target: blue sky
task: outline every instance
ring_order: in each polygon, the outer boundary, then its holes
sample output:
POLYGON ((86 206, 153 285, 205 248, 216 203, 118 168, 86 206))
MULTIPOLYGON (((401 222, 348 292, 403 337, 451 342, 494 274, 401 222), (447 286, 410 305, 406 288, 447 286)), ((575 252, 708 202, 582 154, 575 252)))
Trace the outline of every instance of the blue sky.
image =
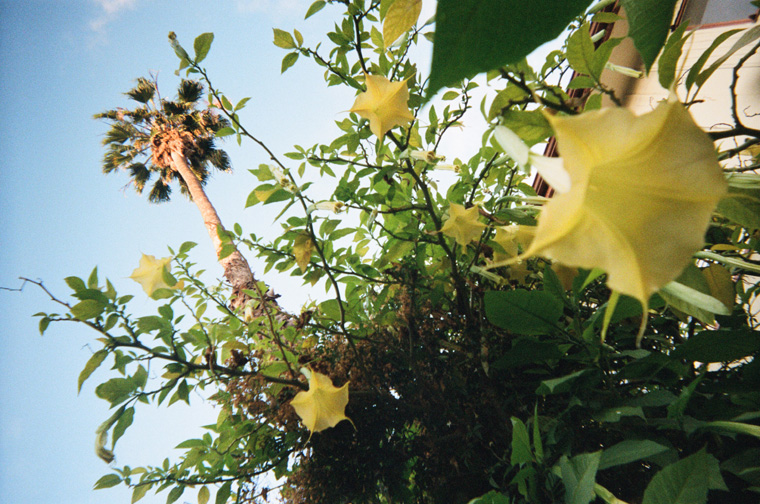
MULTIPOLYGON (((328 143, 340 133, 334 121, 343 119, 355 97, 351 89, 325 86, 322 67, 302 59, 282 77, 279 68, 286 52, 272 45, 272 27, 301 30, 307 45, 314 47, 342 14, 340 6, 329 6, 305 22, 303 16, 312 0, 0 0, 0 186, 0 287, 18 288, 21 276, 42 280, 54 294, 65 299, 70 292, 63 279, 71 274, 86 278, 94 267, 111 280, 120 294, 133 294, 132 310, 138 315, 154 313, 157 303, 146 298, 139 285, 128 279, 142 253, 167 257, 167 245, 176 248, 185 240, 199 243, 191 258, 207 269, 208 282, 222 276, 197 209, 176 191, 171 204, 152 205, 126 185, 126 174, 101 174, 102 138, 107 126, 92 119, 93 114, 129 103, 123 94, 138 77, 156 73, 163 95, 174 95, 178 61, 166 39, 173 30, 187 49, 203 31, 217 35, 205 64, 215 84, 233 100, 252 97, 240 116, 246 127, 280 155, 296 144, 328 143)), ((41 290, 29 284, 20 292, 0 291, 0 494, 5 502, 16 504, 51 502, 58 504, 130 503, 131 492, 122 487, 93 492, 91 485, 110 470, 93 452, 96 427, 109 416, 108 405, 94 396, 94 387, 110 376, 104 368, 95 373, 77 396, 77 377, 92 352, 93 332, 74 324, 53 324, 41 338, 33 313, 58 309, 41 290)), ((143 407, 116 449, 116 466, 158 465, 167 455, 177 459, 172 447, 203 432, 199 426, 215 421, 217 412, 200 397, 191 397, 193 406, 143 407)), ((277 229, 271 223, 278 209, 244 209, 245 199, 257 182, 247 170, 269 160, 255 145, 225 142, 236 172, 214 176, 206 188, 227 227, 238 221, 245 231, 267 236, 277 229)), ((270 275, 264 277, 282 296, 284 306, 293 311, 324 289, 311 292, 289 279, 270 275)), ((467 160, 479 145, 482 126, 457 132, 438 153, 467 160)), ((429 62, 429 47, 424 47, 416 58, 424 75, 429 62)), ((483 124, 476 109, 465 117, 465 125, 483 124)), ((149 494, 140 502, 165 503, 166 494, 149 494)), ((436 3, 425 0, 422 18, 431 16, 436 3)), ((186 491, 180 501, 195 502, 195 494, 186 491)), ((252 260, 253 269, 262 271, 261 264, 252 260)))
MULTIPOLYGON (((196 208, 177 193, 170 204, 154 205, 127 187, 127 176, 101 174, 103 124, 92 119, 93 113, 128 104, 122 93, 130 88, 135 78, 157 72, 163 94, 175 94, 177 59, 167 42, 167 33, 174 30, 189 49, 195 36, 210 31, 217 35, 206 64, 217 85, 232 98, 252 97, 241 119, 277 153, 287 152, 292 145, 329 141, 338 131, 334 124, 354 102, 351 90, 325 87, 320 68, 303 60, 280 77, 280 61, 286 52, 272 45, 272 28, 299 29, 313 46, 342 12, 336 6, 303 21, 309 0, 169 1, 127 0, 0 0, 0 94, 3 98, 0 135, 0 286, 18 288, 20 275, 42 280, 55 295, 67 297, 66 275, 87 276, 94 266, 114 283, 119 293, 137 295, 132 308, 139 313, 155 311, 156 303, 145 298, 138 285, 127 278, 138 263, 141 253, 163 256, 186 240, 198 242, 193 259, 207 268, 209 281, 222 276, 196 208)), ((121 487, 92 492, 92 484, 110 468, 94 455, 94 429, 109 416, 107 404, 94 396, 94 386, 108 377, 107 371, 96 372, 77 397, 77 376, 92 352, 88 345, 95 335, 84 327, 56 323, 40 338, 34 312, 57 310, 40 290, 28 284, 22 292, 0 291, 0 495, 8 503, 130 503, 131 492, 121 487)), ((216 412, 196 397, 193 407, 143 408, 117 448, 117 466, 159 464, 177 443, 203 432, 198 427, 216 419, 216 412)), ((248 231, 265 235, 274 216, 243 207, 256 179, 246 171, 268 160, 255 147, 226 142, 236 172, 216 175, 207 188, 225 223, 239 222, 248 231)), ((294 308, 306 300, 298 289, 284 293, 294 308)), ((166 494, 148 495, 142 502, 165 502, 166 494)), ((195 494, 186 493, 181 500, 195 502, 195 494)))

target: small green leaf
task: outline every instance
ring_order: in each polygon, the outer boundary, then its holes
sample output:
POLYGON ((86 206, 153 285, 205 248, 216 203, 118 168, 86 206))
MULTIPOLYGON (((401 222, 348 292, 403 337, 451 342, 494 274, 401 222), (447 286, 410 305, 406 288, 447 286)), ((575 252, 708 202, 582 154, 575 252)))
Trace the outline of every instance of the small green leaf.
POLYGON ((293 66, 298 59, 299 55, 298 51, 289 53, 283 58, 281 66, 281 73, 283 73, 289 68, 293 66))
POLYGON ((621 0, 621 4, 625 10, 629 25, 629 30, 628 34, 643 60, 648 73, 667 38, 677 0, 621 0))
POLYGON ((307 19, 322 9, 326 4, 327 3, 323 0, 318 0, 314 2, 313 2, 307 11, 306 16, 305 14, 305 19, 307 19))
POLYGON ((658 78, 661 86, 666 89, 670 89, 676 78, 676 71, 678 62, 681 56, 684 44, 690 35, 683 36, 689 22, 683 22, 669 37, 664 47, 661 55, 658 61, 658 78))
POLYGON ((109 353, 105 350, 99 350, 92 355, 81 372, 78 379, 78 387, 77 392, 80 392, 83 384, 86 380, 101 364, 109 353))
POLYGON ((74 276, 64 278, 67 284, 75 293, 87 289, 87 287, 82 279, 74 276))
POLYGON ((195 59, 195 63, 199 63, 205 59, 210 49, 212 43, 214 39, 214 34, 209 32, 199 35, 194 41, 195 59))
POLYGON ((105 308, 105 304, 100 301, 92 299, 87 299, 80 302, 70 308, 70 311, 73 317, 80 320, 88 320, 100 316, 105 308))
POLYGON ((133 491, 131 503, 133 504, 139 501, 145 496, 152 486, 151 484, 138 484, 133 491))
POLYGON ((294 49, 297 47, 294 40, 292 36, 289 32, 279 29, 273 27, 274 37, 274 45, 281 48, 286 49, 294 49))
POLYGON ((113 429, 112 434, 112 451, 115 446, 118 440, 124 433, 128 427, 132 424, 134 417, 134 407, 129 407, 131 408, 126 409, 117 422, 113 429))
POLYGON ((529 434, 526 425, 519 419, 513 416, 511 419, 513 429, 512 434, 510 464, 514 466, 517 465, 521 465, 532 461, 533 457, 530 444, 529 434))
POLYGON ((711 44, 700 56, 690 69, 685 81, 686 88, 688 93, 698 77, 708 59, 717 47, 733 35, 743 30, 736 29, 738 30, 729 30, 718 35, 711 44))
POLYGON ((233 135, 236 133, 235 129, 231 127, 226 127, 219 129, 215 134, 216 137, 220 138, 228 136, 233 135))
POLYGON ((97 289, 98 287, 98 276, 97 267, 95 267, 91 273, 88 279, 88 283, 87 284, 89 289, 97 289))
POLYGON ((94 489, 99 489, 110 488, 119 484, 122 480, 121 476, 117 474, 109 474, 100 478, 94 485, 94 489))
POLYGON ((208 487, 204 485, 199 489, 197 498, 198 504, 207 504, 209 501, 210 497, 210 493, 208 487))
POLYGON ((39 322, 39 331, 42 336, 49 325, 51 321, 51 319, 47 317, 42 317, 39 322))

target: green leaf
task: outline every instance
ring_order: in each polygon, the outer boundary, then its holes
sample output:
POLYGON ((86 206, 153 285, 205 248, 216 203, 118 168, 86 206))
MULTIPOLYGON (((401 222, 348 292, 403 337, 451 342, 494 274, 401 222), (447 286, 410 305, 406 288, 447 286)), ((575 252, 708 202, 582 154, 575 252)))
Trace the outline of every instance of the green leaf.
POLYGON ((99 350, 92 355, 81 372, 78 378, 78 387, 77 392, 80 392, 83 384, 86 380, 101 364, 109 353, 105 350, 99 350))
POLYGON ((743 189, 730 187, 727 195, 719 201, 716 211, 728 219, 750 230, 760 229, 760 190, 752 189, 743 189))
POLYGON ((209 51, 212 43, 214 39, 214 34, 209 32, 199 35, 194 41, 195 59, 195 63, 199 63, 206 58, 209 51))
POLYGON ((121 476, 117 474, 109 474, 100 478, 94 485, 94 489, 99 489, 110 488, 119 484, 122 480, 121 476))
POLYGON ((134 407, 129 407, 131 408, 126 409, 117 422, 112 432, 112 449, 114 448, 118 440, 124 433, 128 427, 132 424, 134 417, 134 407))
POLYGON ((197 498, 198 504, 207 504, 210 498, 210 493, 208 487, 204 485, 199 489, 197 498))
POLYGON ((88 284, 87 284, 89 289, 97 289, 98 287, 98 276, 97 267, 95 267, 91 273, 88 279, 88 284))
POLYGON ((642 504, 706 504, 708 491, 717 471, 721 484, 722 480, 719 474, 719 461, 703 449, 698 452, 664 468, 655 475, 645 490, 642 504))
POLYGON ((542 395, 560 393, 566 392, 570 390, 570 385, 576 380, 587 374, 587 370, 581 370, 555 379, 543 380, 535 393, 542 395))
POLYGON ((305 14, 305 19, 307 19, 322 9, 326 4, 327 3, 323 0, 318 0, 311 4, 311 5, 307 11, 306 16, 305 14))
POLYGON ((113 378, 97 386, 95 390, 96 395, 102 399, 109 401, 113 405, 117 404, 127 399, 133 391, 137 388, 131 380, 124 378, 113 378))
POLYGON ((38 328, 41 335, 44 335, 44 333, 51 321, 51 319, 47 317, 42 317, 39 322, 39 324, 38 328))
POLYGON ((514 340, 511 350, 506 352, 490 365, 494 369, 504 370, 523 366, 527 366, 536 363, 543 363, 548 361, 561 359, 565 354, 560 349, 557 343, 549 342, 539 341, 533 337, 525 337, 514 340))
POLYGON ((522 289, 517 289, 510 291, 490 291, 485 293, 485 300, 486 316, 491 323, 503 329, 520 334, 536 335, 548 333, 556 329, 556 324, 563 312, 563 303, 550 293, 542 291, 530 291, 522 289))
POLYGON ((712 421, 714 422, 709 422, 701 427, 706 429, 747 435, 760 438, 760 426, 746 423, 729 421, 712 421))
POLYGON ((629 25, 629 30, 628 34, 642 58, 648 73, 666 40, 671 24, 677 0, 621 0, 622 5, 626 12, 629 25))
POLYGON ((592 76, 598 80, 598 77, 594 75, 592 68, 592 64, 595 48, 590 36, 590 28, 588 23, 584 24, 567 39, 566 57, 571 68, 581 74, 592 76))
POLYGON ((689 23, 684 21, 669 37, 664 47, 658 62, 658 77, 660 85, 666 89, 670 89, 671 85, 675 82, 677 65, 682 53, 683 46, 690 34, 684 37, 684 33, 689 23))
POLYGON ((512 434, 510 465, 521 465, 532 461, 533 457, 530 444, 529 434, 526 425, 519 419, 512 416, 511 421, 513 429, 512 434))
POLYGON ((65 281, 70 288, 76 293, 87 289, 87 287, 82 279, 74 276, 65 277, 65 281))
POLYGON ((687 93, 689 92, 710 56, 718 46, 733 35, 743 30, 736 29, 738 30, 731 30, 721 33, 714 39, 712 43, 700 56, 690 69, 686 78, 685 82, 687 93))
POLYGON ((166 503, 171 504, 179 499, 185 490, 185 486, 179 485, 181 486, 175 486, 168 494, 166 503))
POLYGON ((540 45, 557 37, 568 24, 590 4, 591 0, 533 0, 529 2, 524 0, 439 0, 436 15, 436 25, 431 72, 426 97, 431 98, 441 87, 454 85, 463 79, 512 63, 520 61, 540 45))
POLYGON ((293 66, 298 59, 299 55, 298 51, 289 53, 283 58, 281 66, 281 73, 283 73, 289 68, 293 66))
POLYGON ((650 440, 626 440, 604 450, 601 456, 598 469, 601 470, 620 465, 624 465, 636 461, 648 458, 666 451, 670 448, 650 440))
POLYGON ((70 308, 70 312, 76 319, 83 320, 88 320, 100 316, 105 308, 105 304, 100 301, 92 299, 87 299, 80 302, 70 308))
POLYGON ((186 241, 180 246, 179 251, 180 254, 184 254, 188 252, 197 245, 197 243, 190 241, 186 241))
POLYGON ((231 482, 227 481, 221 486, 217 492, 215 500, 215 504, 225 504, 229 498, 231 493, 231 482))
POLYGON ((143 498, 147 493, 150 489, 152 485, 150 484, 138 484, 133 491, 131 503, 133 504, 137 502, 143 498))
POLYGON ((219 129, 215 134, 216 137, 220 138, 228 136, 233 135, 236 133, 235 129, 231 127, 226 127, 219 129))
POLYGON ((511 500, 507 496, 500 493, 494 490, 492 490, 486 494, 472 500, 467 503, 470 504, 510 504, 511 500))
POLYGON ((760 332, 744 328, 744 330, 726 329, 711 331, 703 331, 691 337, 677 347, 674 353, 674 357, 707 363, 716 362, 730 362, 744 358, 760 350, 760 332))
POLYGON ((297 47, 294 40, 292 36, 289 32, 279 29, 273 27, 274 37, 274 45, 281 48, 286 49, 294 49, 297 47))
POLYGON ((390 6, 385 15, 383 26, 383 35, 384 47, 389 47, 401 36, 413 27, 417 21, 421 12, 422 0, 395 0, 390 6))
POLYGON ((568 460, 565 455, 560 461, 560 465, 563 483, 565 487, 566 495, 565 503, 570 504, 587 504, 595 498, 594 488, 596 475, 602 451, 578 455, 568 460))
POLYGON ((712 63, 708 69, 702 72, 695 78, 695 82, 700 88, 712 74, 730 57, 737 51, 760 37, 760 26, 756 26, 745 31, 729 50, 729 51, 712 63))

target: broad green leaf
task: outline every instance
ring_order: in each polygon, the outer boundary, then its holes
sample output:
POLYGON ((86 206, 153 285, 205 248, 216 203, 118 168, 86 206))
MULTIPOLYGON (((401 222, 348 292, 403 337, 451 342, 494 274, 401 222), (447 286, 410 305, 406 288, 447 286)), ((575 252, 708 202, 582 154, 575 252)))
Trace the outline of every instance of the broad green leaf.
POLYGON ((619 406, 621 407, 607 409, 594 416, 594 419, 600 422, 607 422, 612 423, 619 422, 623 417, 632 416, 638 417, 642 419, 646 419, 642 408, 637 406, 619 406))
POLYGON ((98 287, 98 274, 97 267, 96 267, 92 270, 91 274, 88 279, 88 283, 87 284, 89 289, 97 289, 98 287))
POLYGON ((94 489, 101 489, 110 488, 119 484, 122 480, 121 476, 117 474, 109 474, 100 478, 94 485, 94 489))
POLYGON ((81 372, 78 378, 78 385, 77 392, 80 392, 83 384, 86 380, 101 364, 109 353, 105 350, 99 350, 92 355, 81 372))
POLYGON ((563 483, 566 491, 566 497, 565 502, 568 504, 587 504, 595 498, 594 488, 596 475, 602 452, 597 450, 597 452, 578 455, 568 460, 565 456, 560 461, 560 465, 563 483))
POLYGON ((507 369, 561 359, 565 354, 560 349, 557 343, 540 341, 533 337, 525 337, 514 340, 511 349, 502 355, 490 365, 494 369, 507 369))
POLYGON ((716 211, 723 216, 732 221, 750 230, 760 229, 760 190, 744 189, 729 187, 729 192, 718 204, 716 211))
POLYGON ((645 490, 642 504, 707 504, 708 489, 716 484, 710 484, 715 478, 716 471, 722 484, 722 479, 719 475, 719 461, 703 449, 698 452, 664 468, 655 475, 645 490))
POLYGON ((286 49, 294 49, 297 47, 293 38, 290 33, 280 29, 273 28, 274 36, 274 45, 281 48, 286 49))
POLYGON ((383 23, 383 39, 385 47, 389 47, 401 36, 413 27, 417 21, 421 12, 422 4, 422 0, 395 0, 390 6, 385 15, 383 23))
POLYGON ((436 15, 436 30, 430 79, 426 95, 429 100, 441 87, 456 85, 459 81, 504 65, 520 61, 540 45, 557 37, 568 24, 590 4, 591 0, 533 0, 529 2, 522 0, 439 0, 436 15))
POLYGON ((503 329, 520 334, 535 335, 548 333, 556 329, 556 324, 563 312, 563 303, 548 292, 540 291, 530 291, 522 289, 516 289, 511 291, 486 291, 485 298, 486 316, 491 323, 503 329))
POLYGON ((105 308, 105 304, 99 301, 91 299, 87 299, 80 302, 70 308, 71 315, 80 320, 88 320, 100 316, 105 308))
POLYGON ((727 315, 731 313, 722 302, 711 296, 679 282, 673 281, 666 285, 660 290, 660 294, 666 302, 681 311, 698 318, 702 321, 709 324, 714 322, 713 314, 727 315))
POLYGON ((113 378, 95 387, 95 392, 98 397, 108 401, 113 405, 117 404, 127 399, 132 392, 138 387, 130 380, 125 378, 113 378))
POLYGON ((510 464, 514 466, 517 465, 521 465, 532 461, 533 457, 531 449, 529 434, 526 425, 519 419, 515 417, 511 417, 512 429, 512 436, 511 449, 510 464))
POLYGON ((707 363, 714 362, 729 362, 741 359, 760 351, 760 332, 747 330, 722 329, 714 331, 703 331, 691 337, 677 347, 674 356, 685 359, 707 363))
POLYGON ((195 59, 195 63, 199 63, 206 58, 209 51, 212 43, 214 39, 214 34, 209 32, 199 35, 194 41, 195 59))
POLYGON ((598 469, 601 470, 620 465, 622 465, 647 458, 667 451, 669 448, 653 441, 649 440, 626 440, 604 450, 601 456, 598 469))
POLYGON ((677 0, 621 0, 629 25, 629 30, 628 34, 642 58, 648 73, 666 40, 672 21, 677 0))

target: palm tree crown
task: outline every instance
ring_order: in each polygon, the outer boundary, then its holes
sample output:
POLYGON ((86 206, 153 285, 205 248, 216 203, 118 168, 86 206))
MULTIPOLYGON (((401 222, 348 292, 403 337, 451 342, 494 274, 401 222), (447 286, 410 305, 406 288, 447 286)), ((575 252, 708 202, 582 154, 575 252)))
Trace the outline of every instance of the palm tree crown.
POLYGON ((193 173, 203 185, 209 176, 209 165, 221 171, 231 171, 231 165, 227 153, 215 147, 214 140, 216 132, 230 125, 228 121, 208 108, 201 109, 197 108, 204 94, 203 85, 196 81, 183 79, 179 85, 176 100, 161 99, 155 81, 139 78, 135 87, 125 94, 141 105, 132 110, 118 108, 97 114, 95 118, 109 120, 111 124, 103 142, 108 148, 103 160, 103 172, 108 173, 122 169, 128 171, 136 191, 141 194, 152 178, 156 176, 148 197, 151 203, 169 202, 171 191, 170 182, 178 180, 181 192, 190 198, 185 180, 178 175, 171 161, 171 151, 183 152, 193 173))

